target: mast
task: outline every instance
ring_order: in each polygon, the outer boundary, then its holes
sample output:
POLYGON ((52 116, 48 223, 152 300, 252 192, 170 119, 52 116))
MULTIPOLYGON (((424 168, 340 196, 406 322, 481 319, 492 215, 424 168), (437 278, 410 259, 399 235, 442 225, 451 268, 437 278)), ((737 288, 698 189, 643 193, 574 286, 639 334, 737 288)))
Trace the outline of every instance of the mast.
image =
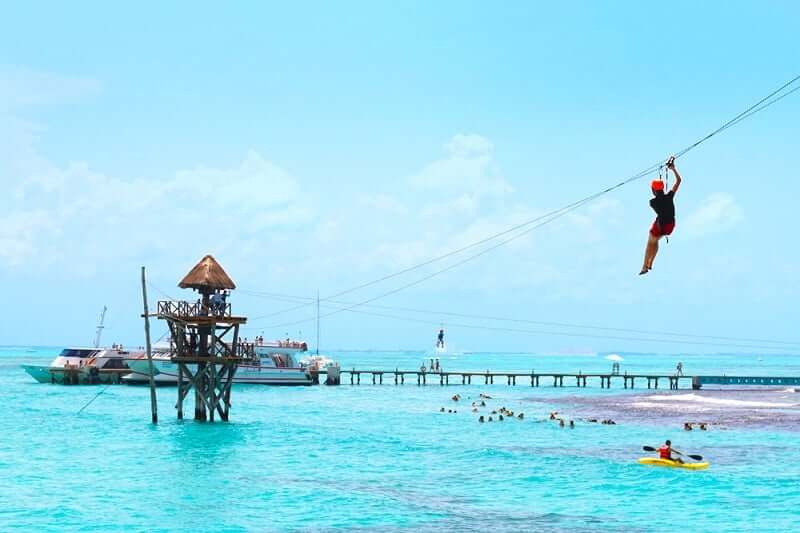
POLYGON ((320 307, 319 290, 317 290, 316 309, 316 355, 319 356, 320 329, 320 307))
POLYGON ((104 328, 104 319, 107 309, 108 308, 104 305, 102 312, 101 311, 100 321, 97 327, 96 334, 93 345, 94 348, 99 348, 101 337, 102 331, 104 328))

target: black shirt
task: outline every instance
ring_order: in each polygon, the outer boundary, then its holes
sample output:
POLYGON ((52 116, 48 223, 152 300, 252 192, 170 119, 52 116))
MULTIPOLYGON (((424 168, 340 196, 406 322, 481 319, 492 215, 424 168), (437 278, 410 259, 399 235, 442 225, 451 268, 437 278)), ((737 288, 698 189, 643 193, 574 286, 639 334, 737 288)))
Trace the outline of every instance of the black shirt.
POLYGON ((665 194, 657 194, 654 198, 650 200, 650 205, 657 214, 657 221, 659 225, 674 224, 675 220, 674 191, 671 191, 665 194))

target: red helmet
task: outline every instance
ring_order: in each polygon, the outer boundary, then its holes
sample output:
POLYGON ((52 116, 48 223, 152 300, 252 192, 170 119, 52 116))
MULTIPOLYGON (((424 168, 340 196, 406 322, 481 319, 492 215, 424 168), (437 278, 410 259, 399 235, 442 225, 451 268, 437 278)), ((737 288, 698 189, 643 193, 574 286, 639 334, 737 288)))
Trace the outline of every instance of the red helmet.
POLYGON ((651 189, 655 191, 663 191, 664 189, 664 183, 662 180, 658 179, 659 180, 653 180, 651 183, 651 189))

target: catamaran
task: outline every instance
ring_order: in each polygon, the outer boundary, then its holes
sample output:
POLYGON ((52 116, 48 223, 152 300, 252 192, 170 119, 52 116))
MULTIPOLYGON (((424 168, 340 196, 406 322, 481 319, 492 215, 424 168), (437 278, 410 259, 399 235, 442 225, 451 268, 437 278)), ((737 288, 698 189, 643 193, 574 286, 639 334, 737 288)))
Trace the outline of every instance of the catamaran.
POLYGON ((120 346, 115 345, 110 348, 101 348, 100 343, 107 309, 104 305, 100 318, 92 348, 80 347, 71 347, 63 349, 55 359, 47 366, 33 365, 22 365, 23 369, 40 383, 76 383, 80 384, 109 383, 119 382, 120 378, 129 372, 125 359, 131 354, 120 346))
MULTIPOLYGON (((250 343, 253 349, 254 356, 239 364, 232 383, 239 384, 286 385, 312 385, 312 368, 301 365, 294 356, 308 350, 306 342, 287 340, 262 343, 250 343)), ((178 378, 178 365, 171 360, 169 343, 161 345, 157 344, 152 350, 153 376, 156 385, 176 385, 178 378)), ((123 378, 123 382, 131 384, 146 384, 149 380, 149 368, 146 354, 137 354, 126 359, 131 372, 123 378)))

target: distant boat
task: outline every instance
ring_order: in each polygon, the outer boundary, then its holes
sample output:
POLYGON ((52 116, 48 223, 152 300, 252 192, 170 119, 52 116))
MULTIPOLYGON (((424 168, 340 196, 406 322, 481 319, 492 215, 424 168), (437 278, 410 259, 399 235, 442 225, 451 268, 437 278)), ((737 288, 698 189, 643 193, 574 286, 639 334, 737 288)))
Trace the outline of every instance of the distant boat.
POLYGON ((21 365, 28 374, 41 383, 71 383, 86 384, 118 382, 121 376, 127 375, 130 371, 126 363, 126 358, 131 354, 119 348, 73 348, 63 349, 58 356, 48 366, 30 365, 21 365))
POLYGON ((620 356, 616 354, 611 354, 607 356, 604 358, 610 361, 619 362, 621 362, 625 360, 620 356))
POLYGON ((58 383, 87 384, 119 382, 120 378, 130 372, 125 360, 130 354, 119 346, 114 345, 110 348, 100 348, 100 344, 107 307, 104 306, 100 316, 92 348, 72 347, 63 349, 55 359, 48 366, 34 365, 22 365, 23 369, 40 383, 58 383))
MULTIPOLYGON (((313 382, 310 369, 298 363, 294 356, 307 350, 307 342, 287 340, 252 344, 255 356, 239 364, 233 379, 233 384, 290 385, 311 385, 313 382)), ((178 365, 172 361, 169 344, 155 347, 152 357, 155 385, 177 385, 178 377, 178 365)), ((131 384, 144 384, 149 382, 149 367, 146 355, 142 353, 126 359, 131 372, 123 378, 123 382, 131 384)))

